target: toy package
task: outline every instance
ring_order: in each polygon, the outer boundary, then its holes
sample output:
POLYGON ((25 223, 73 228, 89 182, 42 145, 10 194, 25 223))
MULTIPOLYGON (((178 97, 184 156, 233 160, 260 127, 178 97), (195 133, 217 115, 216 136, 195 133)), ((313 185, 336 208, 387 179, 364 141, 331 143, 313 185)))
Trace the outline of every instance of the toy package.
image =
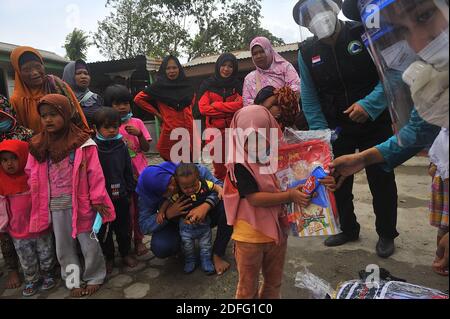
POLYGON ((328 175, 329 165, 333 159, 330 141, 323 137, 322 135, 316 139, 309 137, 303 141, 298 137, 293 139, 291 134, 288 144, 281 145, 279 151, 279 168, 276 174, 282 190, 301 187, 302 192, 313 195, 311 203, 308 208, 303 208, 296 204, 285 205, 285 219, 294 237, 328 236, 340 233, 339 219, 334 195, 327 190, 325 186, 321 185, 318 180, 323 178, 328 175))

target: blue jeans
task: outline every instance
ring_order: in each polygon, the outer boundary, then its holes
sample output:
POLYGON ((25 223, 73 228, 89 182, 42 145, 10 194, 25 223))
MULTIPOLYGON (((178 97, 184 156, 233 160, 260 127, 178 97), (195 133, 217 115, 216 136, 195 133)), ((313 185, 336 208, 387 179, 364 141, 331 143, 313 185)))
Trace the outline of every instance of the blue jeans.
POLYGON ((212 257, 212 236, 211 227, 209 221, 207 222, 195 225, 191 225, 185 224, 184 220, 185 219, 181 218, 179 224, 180 230, 180 234, 182 245, 184 255, 187 262, 195 262, 195 241, 199 239, 200 255, 201 260, 210 260, 212 257))
MULTIPOLYGON (((162 229, 152 234, 151 249, 154 255, 159 258, 167 258, 175 255, 181 250, 181 239, 179 225, 175 222, 170 222, 162 229)), ((213 247, 213 254, 221 257, 225 256, 227 246, 231 238, 233 228, 227 225, 226 217, 223 202, 219 202, 221 203, 208 213, 211 220, 210 228, 218 227, 216 236, 213 247)))

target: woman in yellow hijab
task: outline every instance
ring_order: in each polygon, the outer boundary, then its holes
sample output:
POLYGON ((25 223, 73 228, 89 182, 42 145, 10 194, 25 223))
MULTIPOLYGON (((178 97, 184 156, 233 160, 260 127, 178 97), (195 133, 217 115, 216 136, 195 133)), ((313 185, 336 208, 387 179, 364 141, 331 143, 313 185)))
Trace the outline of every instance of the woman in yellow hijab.
POLYGON ((66 96, 70 101, 76 113, 74 116, 77 125, 83 128, 88 128, 87 122, 77 99, 71 88, 64 82, 56 76, 46 74, 43 59, 39 52, 35 49, 30 47, 18 47, 12 51, 10 59, 15 71, 15 87, 11 102, 17 114, 17 119, 20 124, 33 130, 35 134, 41 133, 41 123, 37 108, 38 103, 41 98, 48 94, 60 94, 66 96))

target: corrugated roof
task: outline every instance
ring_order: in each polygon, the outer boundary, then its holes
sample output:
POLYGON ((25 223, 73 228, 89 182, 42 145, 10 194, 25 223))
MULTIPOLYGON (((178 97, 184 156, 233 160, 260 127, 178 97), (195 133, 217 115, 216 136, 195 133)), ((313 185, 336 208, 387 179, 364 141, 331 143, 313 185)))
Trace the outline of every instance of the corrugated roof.
MULTIPOLYGON (((187 68, 200 65, 209 64, 215 64, 217 60, 220 55, 214 55, 205 57, 199 58, 197 58, 183 65, 187 68)), ((298 51, 299 47, 299 43, 291 43, 293 44, 289 44, 277 47, 274 47, 274 50, 278 53, 282 53, 294 51, 298 51)), ((237 58, 238 60, 242 60, 251 58, 251 52, 249 51, 235 51, 237 52, 232 52, 237 58)))
MULTIPOLYGON (((52 52, 38 49, 39 52, 45 60, 49 60, 53 62, 68 63, 69 61, 63 57, 52 52)), ((0 42, 0 52, 12 53, 11 52, 16 48, 20 46, 16 45, 15 45, 7 43, 0 42)))

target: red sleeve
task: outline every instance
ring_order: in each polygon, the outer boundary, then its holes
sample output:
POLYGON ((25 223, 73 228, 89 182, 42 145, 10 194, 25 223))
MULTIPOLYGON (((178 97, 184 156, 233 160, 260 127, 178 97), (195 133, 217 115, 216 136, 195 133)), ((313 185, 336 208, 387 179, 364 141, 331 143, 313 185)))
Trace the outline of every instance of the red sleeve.
POLYGON ((229 113, 233 114, 234 113, 243 107, 243 101, 242 97, 238 94, 238 100, 231 102, 211 102, 210 93, 206 92, 202 97, 199 102, 199 107, 201 114, 206 116, 213 117, 220 117, 224 115, 224 113, 229 113))
POLYGON ((153 105, 148 102, 150 98, 150 96, 143 91, 142 90, 134 99, 134 101, 137 106, 150 113, 154 115, 160 113, 153 105))

